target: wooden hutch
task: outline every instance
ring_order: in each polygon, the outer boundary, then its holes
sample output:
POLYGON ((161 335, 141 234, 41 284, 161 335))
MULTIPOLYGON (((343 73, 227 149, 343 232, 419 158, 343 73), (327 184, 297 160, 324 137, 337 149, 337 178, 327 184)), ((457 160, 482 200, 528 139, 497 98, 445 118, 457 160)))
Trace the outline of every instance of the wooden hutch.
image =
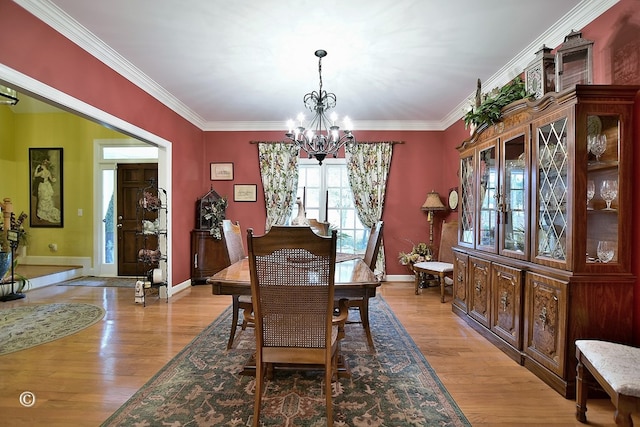
POLYGON ((566 91, 549 93, 536 101, 520 100, 504 108, 501 122, 480 128, 459 147, 460 198, 458 244, 455 249, 453 310, 484 336, 516 361, 526 367, 565 397, 575 395, 575 340, 585 338, 632 343, 633 293, 635 278, 631 272, 633 102, 639 87, 621 86, 579 85, 566 91))

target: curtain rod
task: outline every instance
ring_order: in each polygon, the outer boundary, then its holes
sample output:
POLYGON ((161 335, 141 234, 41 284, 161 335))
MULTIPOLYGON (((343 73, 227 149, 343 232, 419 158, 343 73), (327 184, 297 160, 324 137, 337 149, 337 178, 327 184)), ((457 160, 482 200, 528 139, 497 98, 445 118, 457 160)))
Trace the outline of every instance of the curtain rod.
MULTIPOLYGON (((403 144, 406 142, 404 141, 357 141, 357 144, 370 144, 389 143, 393 145, 398 144, 403 144)), ((288 141, 249 141, 250 144, 258 144, 262 143, 269 144, 283 143, 288 144, 293 144, 292 142, 288 141)))

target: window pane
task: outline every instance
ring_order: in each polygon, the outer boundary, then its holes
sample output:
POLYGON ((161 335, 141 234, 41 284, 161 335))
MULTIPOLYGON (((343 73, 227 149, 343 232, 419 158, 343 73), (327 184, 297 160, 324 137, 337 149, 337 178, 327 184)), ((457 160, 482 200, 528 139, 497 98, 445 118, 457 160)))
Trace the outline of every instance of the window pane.
MULTIPOLYGON (((369 230, 365 230, 358 217, 354 205, 346 168, 345 159, 328 159, 320 166, 313 160, 301 159, 299 165, 299 176, 297 196, 305 199, 305 206, 307 217, 329 222, 332 228, 337 229, 338 234, 337 252, 364 254, 366 248, 366 242, 369 230)), ((292 216, 297 215, 297 210, 293 209, 292 216)))

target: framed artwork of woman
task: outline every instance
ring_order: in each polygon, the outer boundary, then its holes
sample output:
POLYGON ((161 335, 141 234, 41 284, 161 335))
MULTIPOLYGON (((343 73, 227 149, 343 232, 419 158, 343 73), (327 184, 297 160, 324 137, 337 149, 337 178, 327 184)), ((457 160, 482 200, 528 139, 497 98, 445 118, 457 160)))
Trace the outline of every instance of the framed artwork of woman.
POLYGON ((30 179, 30 227, 63 227, 63 148, 29 148, 30 179))

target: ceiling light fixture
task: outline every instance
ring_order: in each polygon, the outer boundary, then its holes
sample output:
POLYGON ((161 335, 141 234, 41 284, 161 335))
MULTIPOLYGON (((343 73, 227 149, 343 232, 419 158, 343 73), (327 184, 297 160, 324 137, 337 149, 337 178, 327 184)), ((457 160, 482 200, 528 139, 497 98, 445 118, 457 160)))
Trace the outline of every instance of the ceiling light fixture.
POLYGON ((325 113, 336 106, 336 94, 328 93, 323 89, 321 61, 328 53, 324 50, 317 50, 314 55, 319 58, 319 92, 314 91, 305 95, 303 99, 304 105, 315 114, 306 129, 303 125, 304 116, 301 112, 297 118, 299 124, 296 128, 294 120, 287 121, 288 131, 285 135, 295 144, 308 153, 309 158, 315 157, 321 165, 327 155, 332 155, 335 159, 340 148, 348 143, 356 143, 355 137, 352 133, 352 124, 349 118, 345 117, 343 121, 344 131, 340 137, 340 127, 335 124, 338 119, 337 115, 334 111, 329 118, 325 113))
POLYGON ((17 92, 14 90, 3 85, 0 85, 0 105, 13 105, 17 104, 19 100, 17 97, 17 92))

